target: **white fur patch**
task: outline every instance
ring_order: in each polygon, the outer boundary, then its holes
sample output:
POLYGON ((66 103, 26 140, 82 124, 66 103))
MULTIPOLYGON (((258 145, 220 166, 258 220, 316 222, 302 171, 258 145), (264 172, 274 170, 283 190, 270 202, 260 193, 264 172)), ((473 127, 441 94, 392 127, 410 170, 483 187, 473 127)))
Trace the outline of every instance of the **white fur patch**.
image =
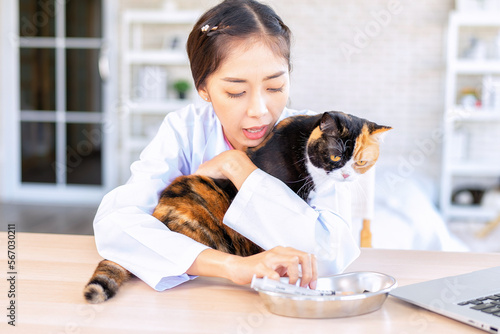
POLYGON ((359 175, 352 166, 354 165, 354 160, 352 157, 342 168, 332 171, 329 173, 325 170, 321 168, 315 167, 310 161, 307 157, 306 167, 313 180, 316 189, 321 188, 332 187, 335 182, 350 182, 354 181, 358 179, 359 175))

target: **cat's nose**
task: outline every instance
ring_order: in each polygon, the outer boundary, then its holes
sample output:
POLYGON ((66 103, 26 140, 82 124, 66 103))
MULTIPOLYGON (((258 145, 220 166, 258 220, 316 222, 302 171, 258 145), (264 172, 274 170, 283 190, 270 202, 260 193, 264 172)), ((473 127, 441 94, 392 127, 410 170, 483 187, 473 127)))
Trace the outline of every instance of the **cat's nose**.
POLYGON ((343 178, 346 179, 351 175, 347 173, 342 173, 343 178))

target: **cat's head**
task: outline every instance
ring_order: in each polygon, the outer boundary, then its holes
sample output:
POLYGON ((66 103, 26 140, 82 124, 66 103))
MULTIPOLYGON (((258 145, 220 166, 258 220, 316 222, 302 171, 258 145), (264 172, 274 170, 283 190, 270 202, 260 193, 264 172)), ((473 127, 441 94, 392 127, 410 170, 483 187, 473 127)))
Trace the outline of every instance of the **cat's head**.
POLYGON ((375 163, 379 156, 379 144, 385 132, 391 129, 391 127, 379 125, 373 122, 351 115, 340 112, 333 111, 331 112, 325 112, 322 117, 319 126, 314 129, 307 143, 308 169, 316 184, 332 180, 343 182, 356 180, 362 174, 368 171, 375 163))

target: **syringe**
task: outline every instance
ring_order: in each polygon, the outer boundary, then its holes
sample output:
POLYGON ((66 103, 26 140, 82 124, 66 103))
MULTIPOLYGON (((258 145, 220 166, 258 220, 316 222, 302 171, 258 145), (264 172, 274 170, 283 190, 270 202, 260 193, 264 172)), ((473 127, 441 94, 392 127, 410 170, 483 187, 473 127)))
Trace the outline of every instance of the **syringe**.
POLYGON ((268 277, 258 278, 254 274, 251 284, 251 288, 258 289, 266 291, 283 293, 299 295, 312 296, 323 296, 334 295, 336 291, 314 290, 310 289, 278 281, 269 279, 268 277))

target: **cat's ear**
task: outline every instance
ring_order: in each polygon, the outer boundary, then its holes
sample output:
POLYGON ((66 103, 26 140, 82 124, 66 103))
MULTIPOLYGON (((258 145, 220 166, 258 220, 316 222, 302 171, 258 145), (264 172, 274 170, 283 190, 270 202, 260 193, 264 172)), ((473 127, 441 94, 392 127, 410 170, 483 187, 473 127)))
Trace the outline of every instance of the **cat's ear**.
POLYGON ((333 115, 328 112, 325 112, 322 117, 320 125, 320 130, 324 133, 328 135, 329 134, 338 134, 338 130, 339 130, 337 122, 333 115))
POLYGON ((392 127, 380 125, 373 123, 373 127, 370 133, 371 137, 378 141, 379 142, 383 142, 384 139, 387 133, 387 131, 392 129, 392 127))

